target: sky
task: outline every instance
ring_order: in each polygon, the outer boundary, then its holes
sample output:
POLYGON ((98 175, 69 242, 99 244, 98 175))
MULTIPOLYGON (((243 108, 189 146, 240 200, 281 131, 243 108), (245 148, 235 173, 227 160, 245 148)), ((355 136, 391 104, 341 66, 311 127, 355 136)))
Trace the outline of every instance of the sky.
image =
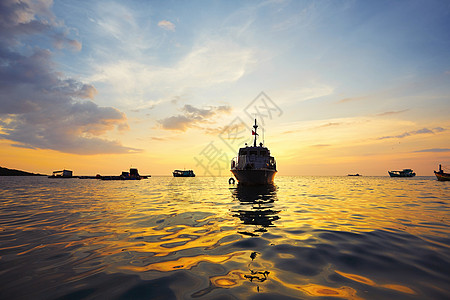
POLYGON ((70 169, 77 175, 117 175, 131 167, 138 168, 141 174, 170 176, 174 169, 193 169, 198 176, 229 176, 230 161, 244 144, 252 140, 251 128, 256 117, 258 124, 258 142, 264 142, 276 159, 279 175, 343 175, 355 173, 371 176, 386 176, 388 170, 411 168, 419 175, 432 175, 440 163, 450 170, 450 2, 445 0, 341 1, 142 1, 2 0, 0 7, 0 166, 47 174, 55 170, 70 169))

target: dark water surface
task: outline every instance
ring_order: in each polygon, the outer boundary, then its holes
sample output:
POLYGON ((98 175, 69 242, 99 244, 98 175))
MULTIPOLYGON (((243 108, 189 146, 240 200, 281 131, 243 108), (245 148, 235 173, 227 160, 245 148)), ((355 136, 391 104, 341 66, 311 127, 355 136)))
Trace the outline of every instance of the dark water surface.
POLYGON ((228 185, 228 178, 185 178, 155 177, 139 181, 108 181, 69 179, 49 179, 45 177, 0 177, 0 299, 450 299, 450 182, 437 182, 434 177, 397 178, 379 177, 278 177, 274 188, 244 188, 228 185))

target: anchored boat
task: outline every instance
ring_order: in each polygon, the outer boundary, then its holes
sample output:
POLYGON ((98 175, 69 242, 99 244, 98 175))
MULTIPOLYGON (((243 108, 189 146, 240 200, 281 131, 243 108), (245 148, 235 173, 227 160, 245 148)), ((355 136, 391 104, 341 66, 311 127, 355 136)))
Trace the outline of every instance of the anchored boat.
POLYGON ((273 184, 275 175, 277 171, 275 158, 270 155, 270 150, 261 143, 257 146, 256 142, 258 137, 257 130, 258 126, 255 118, 255 123, 253 127, 252 135, 254 135, 254 141, 253 146, 246 146, 239 149, 238 156, 232 159, 231 164, 231 171, 239 183, 245 185, 258 185, 273 184))
POLYGON ((73 176, 73 172, 70 170, 69 170, 63 169, 65 170, 57 171, 53 171, 53 173, 50 177, 49 175, 48 178, 76 178, 73 176))
POLYGON ((434 173, 436 176, 438 181, 450 181, 450 173, 445 173, 442 169, 441 165, 439 165, 439 170, 438 172, 434 171, 434 173))
POLYGON ((195 177, 195 175, 193 171, 194 170, 174 170, 173 172, 173 176, 176 177, 195 177))
POLYGON ((415 173, 414 173, 412 169, 404 169, 401 171, 388 171, 390 177, 413 177, 417 174, 415 173))

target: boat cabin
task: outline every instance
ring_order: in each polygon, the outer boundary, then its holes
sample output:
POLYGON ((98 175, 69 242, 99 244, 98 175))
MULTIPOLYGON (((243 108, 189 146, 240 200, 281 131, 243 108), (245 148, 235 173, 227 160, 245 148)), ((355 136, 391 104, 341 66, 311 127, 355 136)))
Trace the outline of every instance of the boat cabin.
POLYGON ((239 156, 245 155, 252 156, 250 155, 259 156, 263 156, 265 157, 270 156, 270 150, 269 150, 265 147, 247 147, 243 148, 240 148, 239 152, 239 156))
POLYGON ((232 159, 231 163, 231 169, 271 169, 276 170, 276 165, 275 158, 270 155, 270 150, 262 145, 262 143, 258 146, 247 146, 239 149, 238 156, 232 159))
POLYGON ((59 171, 53 171, 53 173, 52 177, 61 177, 68 178, 73 177, 73 172, 69 170, 64 170, 66 169, 59 171))

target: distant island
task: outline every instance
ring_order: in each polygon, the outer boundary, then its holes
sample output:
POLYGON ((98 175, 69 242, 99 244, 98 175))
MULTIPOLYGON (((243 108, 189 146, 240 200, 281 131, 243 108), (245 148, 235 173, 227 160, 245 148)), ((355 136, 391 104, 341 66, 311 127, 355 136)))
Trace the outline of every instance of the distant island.
POLYGON ((11 169, 0 167, 0 176, 48 176, 44 174, 39 174, 22 171, 13 169, 11 169))

